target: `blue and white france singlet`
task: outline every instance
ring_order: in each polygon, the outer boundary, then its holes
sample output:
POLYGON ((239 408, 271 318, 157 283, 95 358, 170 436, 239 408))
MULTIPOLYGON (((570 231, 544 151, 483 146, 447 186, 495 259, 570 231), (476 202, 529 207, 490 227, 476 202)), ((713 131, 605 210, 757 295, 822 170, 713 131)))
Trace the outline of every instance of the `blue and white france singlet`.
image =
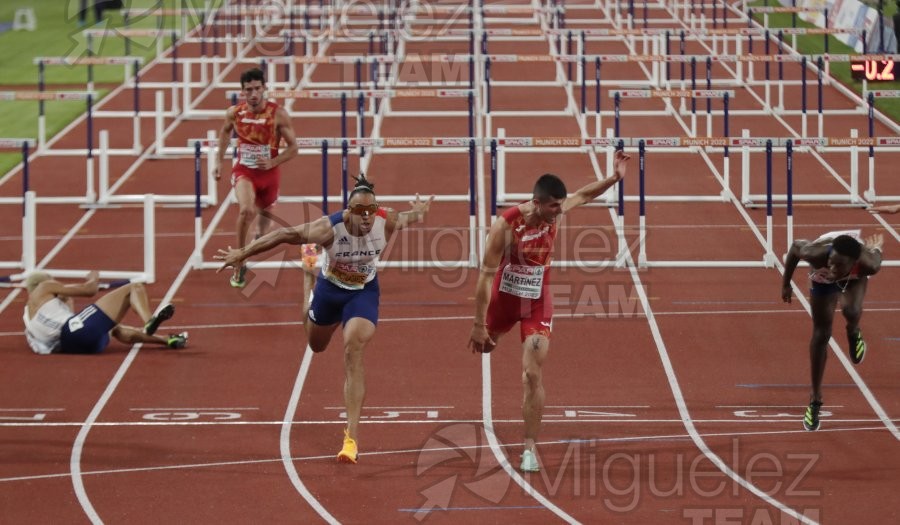
POLYGON ((322 276, 330 282, 341 288, 351 290, 357 290, 361 289, 376 277, 376 266, 379 257, 387 243, 385 232, 386 214, 384 209, 380 208, 375 216, 371 231, 363 236, 354 236, 348 232, 343 221, 343 210, 329 216, 334 234, 334 239, 331 245, 323 250, 324 260, 322 266, 322 276))
POLYGON ((34 317, 30 317, 26 303, 23 316, 26 339, 33 352, 40 354, 49 354, 57 351, 60 343, 60 333, 65 323, 74 315, 67 303, 55 296, 46 302, 39 308, 34 317))

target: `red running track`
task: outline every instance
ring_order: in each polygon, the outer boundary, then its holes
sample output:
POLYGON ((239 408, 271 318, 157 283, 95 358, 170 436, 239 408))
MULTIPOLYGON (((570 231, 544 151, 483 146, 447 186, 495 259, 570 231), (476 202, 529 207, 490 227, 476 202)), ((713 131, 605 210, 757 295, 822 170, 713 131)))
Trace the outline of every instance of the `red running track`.
MULTIPOLYGON (((230 288, 222 274, 188 270, 193 245, 191 213, 184 208, 157 208, 157 282, 150 287, 152 302, 174 301, 178 315, 165 329, 191 331, 191 348, 176 353, 112 345, 104 355, 39 357, 28 352, 21 333, 22 296, 5 289, 0 322, 4 363, 0 377, 0 432, 4 453, 0 476, 0 500, 6 522, 305 522, 323 519, 344 522, 461 522, 784 523, 799 515, 820 523, 897 521, 886 501, 898 484, 898 441, 872 404, 895 422, 900 416, 896 379, 900 357, 896 327, 895 268, 884 268, 871 284, 863 323, 871 355, 856 369, 833 353, 827 369, 822 431, 806 434, 799 423, 807 398, 809 316, 798 297, 791 306, 780 303, 778 269, 634 268, 554 271, 556 313, 551 355, 543 372, 548 397, 539 449, 544 471, 520 477, 503 468, 506 458, 515 466, 521 449, 521 371, 515 332, 489 357, 467 351, 475 271, 382 271, 382 322, 366 354, 368 392, 360 440, 362 457, 355 467, 335 463, 342 427, 342 364, 339 335, 324 355, 308 356, 299 314, 300 274, 296 270, 257 272, 243 293, 230 288)), ((764 211, 724 202, 651 202, 646 209, 649 260, 761 260, 764 211)), ((60 205, 40 207, 38 255, 53 267, 95 267, 126 270, 140 267, 141 212, 133 208, 90 210, 60 205)), ((462 155, 375 155, 367 171, 383 193, 465 193, 467 163, 462 155)), ((647 157, 647 188, 651 195, 719 194, 721 182, 700 155, 651 153, 647 157)), ((426 222, 395 243, 387 259, 419 255, 436 243, 437 258, 464 258, 467 234, 443 235, 467 226, 467 205, 439 204, 426 222)), ((119 159, 112 168, 122 193, 191 192, 191 160, 119 159)), ((795 219, 798 238, 848 226, 885 234, 887 258, 898 251, 896 215, 877 219, 856 208, 797 206, 795 219)), ((591 259, 614 259, 614 219, 607 208, 585 208, 567 217, 556 253, 561 259, 589 247, 591 259)), ((595 179, 587 156, 538 153, 507 155, 508 191, 526 191, 537 173, 556 171, 574 188, 595 179)), ((83 193, 84 167, 70 160, 42 157, 32 164, 38 194, 83 193)), ((847 169, 846 155, 827 154, 838 178, 810 156, 796 155, 797 190, 810 193, 838 191, 847 169)), ((387 116, 380 127, 382 136, 460 136, 465 132, 465 117, 415 119, 387 116)), ((565 89, 495 88, 493 110, 559 109, 566 103, 565 89)), ((578 134, 575 117, 496 117, 492 125, 512 136, 578 134)), ((320 161, 303 156, 285 167, 282 194, 316 196, 320 161)), ((625 117, 621 136, 681 136, 684 130, 677 117, 625 117)), ((799 125, 794 118, 734 117, 731 130, 750 129, 754 135, 786 136, 799 125)), ((494 79, 554 79, 555 65, 496 64, 494 79)), ((219 120, 176 122, 166 142, 178 145, 219 125, 219 120)), ((236 209, 230 205, 205 250, 206 257, 231 241, 236 209)), ((299 136, 334 136, 338 128, 333 120, 296 119, 299 136)), ((499 42, 490 42, 490 53, 547 53, 546 45, 499 42)), ((318 216, 311 206, 283 205, 278 212, 284 223, 298 223, 318 216)), ((637 259, 637 207, 629 201, 625 212, 626 236, 637 259)), ((827 117, 827 129, 865 128, 864 116, 827 117)), ((643 73, 634 63, 609 66, 609 78, 633 78, 643 73)), ((734 103, 759 110, 759 89, 740 89, 734 103)), ((15 258, 19 246, 11 228, 0 244, 4 259, 15 258)), ((786 246, 783 208, 775 216, 775 247, 786 246)), ((122 131, 123 147, 131 138, 122 122, 102 118, 96 127, 122 131)), ((627 53, 622 42, 591 44, 591 52, 627 53)), ((85 129, 78 124, 59 142, 82 145, 85 129)), ((624 191, 636 196, 638 166, 632 163, 624 191)), ((899 182, 881 177, 878 192, 897 195, 899 182)), ((203 103, 220 108, 224 90, 212 89, 203 103)), ((628 100, 628 109, 659 108, 658 101, 628 100)), ((847 106, 833 89, 827 90, 827 107, 847 106)), ((892 156, 878 154, 878 173, 889 173, 892 156)), ((17 207, 2 208, 4 224, 19 220, 17 207)), ((125 104, 132 96, 123 89, 104 104, 125 104)), ((17 175, 2 185, 3 196, 16 195, 17 175)), ((313 80, 336 80, 336 71, 322 68, 313 80)), ((431 109, 449 109, 454 102, 422 100, 431 109)), ((148 74, 164 77, 168 66, 158 64, 148 74)), ((796 107, 795 88, 787 88, 790 107, 796 107)), ((721 154, 709 154, 714 165, 721 166, 721 154)), ((217 210, 204 210, 207 225, 217 210)), ((418 100, 402 101, 413 111, 418 100)))

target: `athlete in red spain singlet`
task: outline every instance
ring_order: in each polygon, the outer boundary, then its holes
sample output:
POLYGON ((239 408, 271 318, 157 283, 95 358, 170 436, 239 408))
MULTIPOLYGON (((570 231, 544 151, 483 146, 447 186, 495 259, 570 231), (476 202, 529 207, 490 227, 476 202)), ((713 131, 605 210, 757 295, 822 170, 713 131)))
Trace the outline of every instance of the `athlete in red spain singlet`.
POLYGON ((524 388, 523 417, 525 425, 524 446, 520 468, 524 472, 536 472, 540 469, 535 449, 535 443, 541 422, 544 403, 544 390, 542 382, 542 365, 548 354, 552 320, 552 299, 548 294, 551 253, 557 230, 556 220, 559 215, 595 199, 624 177, 629 156, 618 150, 615 157, 613 175, 584 186, 569 197, 564 184, 556 175, 546 174, 540 177, 534 187, 533 198, 506 211, 491 227, 475 293, 475 315, 468 345, 476 352, 492 352, 499 338, 519 322, 523 353, 523 382, 524 388))
MULTIPOLYGON (((260 69, 251 69, 241 74, 241 90, 245 101, 228 109, 225 121, 219 135, 217 163, 215 169, 216 180, 220 178, 225 154, 233 131, 237 136, 237 150, 232 172, 232 182, 239 207, 239 215, 237 221, 237 247, 245 246, 250 225, 257 216, 257 238, 265 233, 271 218, 270 208, 274 205, 278 195, 280 174, 278 166, 297 155, 296 139, 287 111, 265 98, 265 77, 260 69), (287 147, 279 154, 279 146, 283 141, 287 147)), ((246 284, 245 278, 246 266, 236 268, 231 280, 231 286, 241 288, 246 284)))

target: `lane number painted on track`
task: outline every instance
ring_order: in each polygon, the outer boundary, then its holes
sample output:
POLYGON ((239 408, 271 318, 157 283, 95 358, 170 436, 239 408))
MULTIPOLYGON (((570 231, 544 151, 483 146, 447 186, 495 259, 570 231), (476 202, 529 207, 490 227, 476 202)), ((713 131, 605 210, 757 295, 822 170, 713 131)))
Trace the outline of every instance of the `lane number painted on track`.
MULTIPOLYGON (((383 419, 400 419, 402 415, 405 419, 412 420, 435 419, 439 419, 439 411, 435 410, 371 410, 367 411, 364 409, 360 417, 362 419, 378 420, 383 419)), ((346 419, 347 415, 346 411, 342 411, 338 416, 342 419, 346 419)))
POLYGON ((611 406, 607 407, 603 406, 589 407, 571 407, 562 406, 558 407, 546 407, 550 409, 559 409, 561 411, 549 410, 544 414, 544 418, 569 419, 612 419, 635 418, 639 415, 633 409, 637 409, 650 408, 644 406, 622 407, 611 406), (629 409, 623 411, 622 409, 629 409))
POLYGON ((242 414, 238 412, 216 411, 161 411, 159 412, 151 412, 143 414, 142 419, 150 421, 185 421, 208 420, 213 420, 217 421, 242 419, 242 414))

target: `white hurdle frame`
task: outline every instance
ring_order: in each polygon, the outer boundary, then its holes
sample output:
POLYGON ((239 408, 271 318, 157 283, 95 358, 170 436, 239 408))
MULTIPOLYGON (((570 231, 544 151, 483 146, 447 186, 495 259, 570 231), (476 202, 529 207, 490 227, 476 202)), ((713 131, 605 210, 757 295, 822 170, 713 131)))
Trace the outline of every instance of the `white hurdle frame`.
MULTIPOLYGON (((384 154, 423 153, 468 153, 468 147, 462 146, 472 140, 476 142, 476 156, 479 150, 478 140, 465 137, 458 137, 442 139, 413 137, 400 139, 396 138, 375 139, 369 138, 358 139, 334 137, 320 138, 298 138, 298 147, 301 154, 321 155, 322 148, 314 145, 325 141, 329 143, 328 155, 342 155, 340 144, 346 140, 349 151, 361 147, 384 154), (386 145, 385 142, 394 140, 427 140, 431 143, 436 140, 447 140, 447 146, 414 146, 405 147, 386 145)), ((379 261, 378 268, 438 268, 442 269, 476 267, 479 259, 476 252, 477 228, 475 215, 469 215, 467 227, 469 238, 467 244, 469 251, 467 259, 451 261, 379 261)), ((193 269, 219 269, 222 262, 204 260, 203 251, 229 206, 221 206, 204 231, 200 215, 195 217, 194 226, 195 247, 191 257, 193 269)), ((214 131, 210 131, 206 140, 189 139, 188 144, 201 143, 201 151, 207 158, 207 166, 213 165, 209 160, 217 155, 217 139, 214 131)), ((246 264, 251 269, 277 269, 300 265, 296 260, 279 261, 251 261, 246 264)), ((416 194, 379 194, 378 203, 403 203, 415 200, 416 194)), ((322 195, 301 197, 279 196, 278 203, 322 203, 322 195)), ((436 195, 433 202, 469 202, 471 197, 467 194, 436 195)), ((342 205, 343 196, 339 194, 326 196, 329 204, 342 205)), ((233 191, 224 200, 229 204, 236 203, 233 191)))
MULTIPOLYGON (((143 271, 135 271, 99 270, 100 278, 105 279, 123 279, 151 283, 155 282, 155 202, 153 194, 145 194, 143 198, 143 271)), ((25 210, 22 223, 22 261, 18 263, 2 262, 0 268, 7 269, 22 269, 21 273, 10 276, 10 280, 21 280, 37 268, 36 244, 37 218, 37 204, 39 200, 35 192, 30 190, 23 197, 25 210)), ((54 277, 65 278, 82 278, 91 270, 40 268, 54 277)))

